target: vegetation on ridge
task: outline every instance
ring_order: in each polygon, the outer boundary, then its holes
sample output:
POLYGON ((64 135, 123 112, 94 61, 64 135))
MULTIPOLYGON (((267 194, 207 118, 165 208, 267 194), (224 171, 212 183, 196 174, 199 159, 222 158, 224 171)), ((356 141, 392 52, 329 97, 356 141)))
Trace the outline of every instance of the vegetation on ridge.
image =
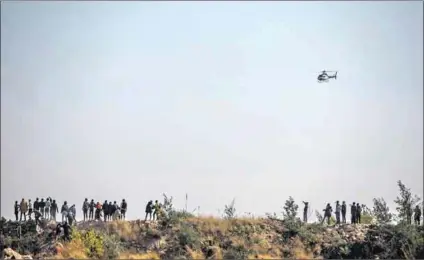
MULTIPOLYGON (((165 195, 163 203, 164 212, 158 222, 130 221, 96 222, 87 222, 73 228, 71 241, 58 243, 49 238, 48 223, 43 233, 34 238, 25 235, 25 240, 6 237, 5 244, 23 254, 28 254, 36 252, 38 256, 60 259, 74 258, 79 259, 97 258, 148 259, 174 258, 179 259, 278 259, 285 258, 306 259, 315 258, 320 259, 327 258, 420 259, 424 258, 424 227, 411 224, 411 209, 419 203, 420 199, 412 194, 402 183, 398 182, 400 193, 396 201, 396 214, 392 213, 383 198, 376 198, 372 209, 364 209, 364 221, 368 224, 358 224, 324 225, 319 222, 308 224, 301 222, 297 215, 298 206, 292 196, 285 202, 282 215, 274 213, 265 218, 241 218, 236 215, 236 205, 234 200, 225 207, 223 218, 205 217, 197 217, 183 210, 174 209, 172 198, 165 195), (43 243, 49 243, 53 246, 43 248, 43 243), (34 246, 39 248, 33 252, 29 249, 34 246), (398 224, 391 224, 394 218, 398 224)), ((1 227, 3 231, 7 221, 1 227)))

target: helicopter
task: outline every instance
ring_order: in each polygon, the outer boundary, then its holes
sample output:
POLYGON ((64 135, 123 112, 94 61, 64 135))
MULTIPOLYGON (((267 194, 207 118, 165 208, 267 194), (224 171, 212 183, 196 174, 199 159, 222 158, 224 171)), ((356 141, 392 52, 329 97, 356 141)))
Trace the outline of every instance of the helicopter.
POLYGON ((327 71, 323 70, 320 75, 319 75, 317 79, 319 83, 326 82, 327 82, 332 78, 337 79, 337 71, 327 71), (327 72, 334 73, 336 74, 333 75, 328 75, 327 72))

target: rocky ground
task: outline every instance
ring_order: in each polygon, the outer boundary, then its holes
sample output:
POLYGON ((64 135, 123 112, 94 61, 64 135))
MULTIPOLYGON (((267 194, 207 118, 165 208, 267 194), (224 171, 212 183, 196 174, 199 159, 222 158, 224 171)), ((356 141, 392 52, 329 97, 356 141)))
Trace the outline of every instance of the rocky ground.
POLYGON ((2 220, 0 228, 3 234, 2 243, 5 247, 4 253, 6 259, 58 258, 74 258, 78 259, 91 258, 151 259, 169 258, 192 259, 221 259, 225 258, 277 259, 286 258, 307 259, 311 258, 390 259, 409 258, 424 259, 424 227, 383 225, 348 225, 325 226, 318 224, 302 224, 298 222, 289 222, 276 219, 238 219, 228 220, 212 218, 181 217, 177 219, 169 219, 154 223, 139 221, 91 222, 79 223, 73 230, 72 241, 65 242, 53 235, 55 223, 44 222, 38 227, 32 222, 20 223, 2 220))

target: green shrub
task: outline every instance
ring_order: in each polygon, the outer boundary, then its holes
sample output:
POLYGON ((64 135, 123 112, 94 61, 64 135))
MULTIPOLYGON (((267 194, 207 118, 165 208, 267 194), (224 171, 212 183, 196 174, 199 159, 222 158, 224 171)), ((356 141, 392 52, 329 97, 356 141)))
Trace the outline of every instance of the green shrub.
POLYGON ((376 221, 379 223, 383 224, 387 224, 391 222, 394 214, 390 213, 390 210, 387 204, 383 198, 374 198, 373 201, 374 204, 373 209, 373 214, 376 218, 376 221))
POLYGON ((287 199, 283 208, 284 209, 283 213, 284 219, 289 220, 293 220, 296 218, 298 210, 298 206, 295 202, 293 198, 290 195, 288 201, 287 199))
POLYGON ((165 194, 163 194, 164 199, 162 211, 160 218, 160 223, 163 228, 167 228, 171 226, 181 222, 182 220, 193 217, 195 216, 191 213, 184 211, 176 210, 173 205, 173 197, 169 197, 165 194))
POLYGON ((91 258, 99 258, 103 255, 104 251, 103 244, 103 236, 102 236, 91 229, 83 233, 73 228, 71 232, 71 239, 74 240, 81 240, 83 245, 84 245, 85 253, 91 258))
POLYGON ((200 236, 198 232, 190 226, 184 223, 181 227, 180 231, 178 234, 178 239, 180 246, 185 247, 185 246, 189 246, 191 248, 199 248, 200 244, 200 236))
POLYGON ((381 225, 377 226, 374 226, 367 232, 365 240, 366 241, 364 250, 360 253, 363 258, 368 258, 377 255, 382 259, 405 259, 420 258, 424 248, 424 240, 423 238, 424 232, 415 226, 405 225, 381 225))
POLYGON ((374 221, 374 217, 370 214, 364 213, 363 215, 362 213, 361 220, 361 224, 372 224, 374 221))
POLYGON ((148 228, 146 231, 146 237, 156 239, 160 238, 161 236, 160 232, 154 229, 148 228))
POLYGON ((306 244, 310 246, 312 246, 317 243, 320 242, 318 238, 317 234, 322 234, 324 231, 324 227, 320 224, 313 223, 315 224, 303 225, 299 230, 298 235, 301 240, 306 244))
POLYGON ((110 259, 117 259, 119 256, 122 250, 122 248, 118 238, 114 235, 110 236, 105 236, 103 243, 103 247, 104 251, 103 254, 103 258, 110 259))

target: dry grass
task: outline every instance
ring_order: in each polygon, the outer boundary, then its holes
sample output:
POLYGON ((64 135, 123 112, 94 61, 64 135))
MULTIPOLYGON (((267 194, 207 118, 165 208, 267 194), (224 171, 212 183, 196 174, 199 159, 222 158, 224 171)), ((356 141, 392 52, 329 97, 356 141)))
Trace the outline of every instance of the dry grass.
POLYGON ((282 258, 282 250, 281 248, 277 246, 273 246, 269 251, 268 254, 276 257, 280 259, 282 258))
POLYGON ((257 255, 253 255, 249 256, 249 259, 280 259, 282 258, 278 256, 274 256, 269 254, 259 254, 257 255))
POLYGON ((123 239, 127 241, 135 240, 137 239, 137 235, 140 231, 140 229, 137 225, 133 225, 136 223, 125 221, 118 220, 116 221, 108 222, 107 224, 107 228, 108 232, 116 234, 123 239))
POLYGON ((195 250, 188 247, 186 247, 186 250, 190 257, 190 259, 197 259, 195 260, 200 259, 198 260, 202 259, 205 259, 205 257, 203 253, 204 252, 198 251, 200 250, 195 250))
MULTIPOLYGON (((211 241, 211 246, 213 254, 212 259, 222 259, 225 251, 217 245, 223 241, 231 240, 231 247, 238 247, 252 250, 249 259, 279 259, 288 254, 291 258, 298 259, 314 259, 314 254, 318 256, 321 250, 319 246, 310 249, 306 247, 298 237, 291 240, 286 244, 277 243, 279 235, 272 226, 265 219, 247 217, 230 220, 208 216, 197 217, 189 218, 184 221, 194 228, 200 235, 201 242, 206 245, 211 241)), ((117 234, 122 240, 140 243, 144 243, 146 238, 147 231, 152 232, 157 231, 156 225, 143 223, 123 221, 118 220, 102 224, 98 224, 101 229, 110 233, 117 234)), ((84 246, 81 242, 75 241, 66 244, 65 248, 56 257, 56 259, 88 259, 87 253, 84 250, 84 246)), ((148 251, 144 253, 139 253, 131 250, 121 253, 118 259, 161 259, 157 251, 148 251)), ((197 248, 185 247, 186 257, 193 259, 206 259, 205 254, 197 248)), ((161 236, 164 241, 162 248, 163 250, 175 243, 172 231, 168 235, 165 231, 161 236)), ((176 225, 172 229, 179 230, 182 226, 176 225)), ((211 254, 210 250, 207 254, 211 254)))
POLYGON ((145 253, 141 253, 137 254, 131 253, 121 253, 118 259, 154 259, 160 259, 160 257, 158 253, 154 252, 147 252, 145 253))
POLYGON ((223 256, 222 251, 220 247, 215 246, 211 248, 213 248, 213 255, 209 258, 212 259, 223 259, 223 256))
POLYGON ((313 253, 305 249, 304 245, 299 238, 296 238, 292 240, 291 251, 292 254, 295 259, 314 259, 314 257, 313 253))
POLYGON ((252 238, 255 242, 256 239, 256 243, 255 244, 261 249, 268 249, 272 247, 270 243, 264 235, 260 235, 254 234, 252 237, 252 238))
POLYGON ((212 217, 200 217, 198 218, 191 218, 187 220, 187 221, 195 226, 200 232, 210 235, 214 235, 218 233, 218 232, 222 234, 226 234, 231 226, 231 222, 228 220, 220 219, 212 217))
POLYGON ((245 238, 237 237, 239 236, 235 236, 230 238, 231 241, 233 246, 239 246, 243 248, 247 248, 247 242, 245 238))
POLYGON ((247 218, 240 218, 232 220, 225 219, 208 216, 202 216, 200 217, 195 217, 187 219, 187 221, 195 226, 197 230, 207 235, 213 235, 220 234, 224 235, 227 234, 231 227, 236 226, 248 226, 252 227, 255 226, 259 226, 263 223, 263 219, 246 217, 247 218))
POLYGON ((260 224, 264 222, 264 219, 262 218, 245 217, 244 217, 240 218, 238 218, 237 217, 236 222, 240 223, 244 225, 248 224, 252 225, 256 225, 260 224))
POLYGON ((75 240, 77 241, 72 241, 64 245, 64 247, 59 249, 57 255, 55 255, 54 259, 71 259, 69 258, 78 259, 89 259, 89 257, 85 254, 85 250, 84 246, 80 240, 75 240))

